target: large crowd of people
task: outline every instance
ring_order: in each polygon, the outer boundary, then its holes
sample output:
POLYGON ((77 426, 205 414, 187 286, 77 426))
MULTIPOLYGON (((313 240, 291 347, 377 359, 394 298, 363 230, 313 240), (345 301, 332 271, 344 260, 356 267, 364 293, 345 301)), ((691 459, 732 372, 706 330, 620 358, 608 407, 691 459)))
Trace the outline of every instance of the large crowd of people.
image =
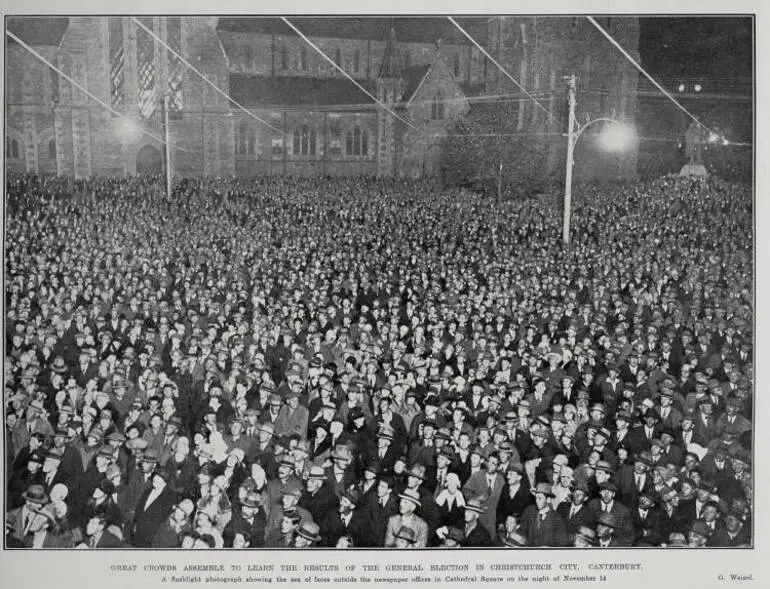
POLYGON ((753 273, 752 193, 750 187, 709 179, 670 177, 630 185, 586 188, 576 197, 570 248, 561 244, 561 211, 557 201, 501 201, 421 182, 388 179, 267 177, 250 181, 218 178, 181 180, 167 199, 161 179, 132 177, 79 180, 12 174, 7 175, 5 347, 6 546, 23 548, 498 547, 739 547, 752 543, 753 273))

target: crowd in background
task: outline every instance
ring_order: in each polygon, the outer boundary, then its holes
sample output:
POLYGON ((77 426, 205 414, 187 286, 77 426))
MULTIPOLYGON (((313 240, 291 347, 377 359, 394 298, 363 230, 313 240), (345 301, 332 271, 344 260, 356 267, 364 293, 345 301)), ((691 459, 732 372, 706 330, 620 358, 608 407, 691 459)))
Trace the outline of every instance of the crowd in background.
POLYGON ((752 538, 753 276, 752 192, 748 187, 712 179, 666 177, 647 183, 587 188, 576 197, 570 248, 562 246, 559 201, 501 201, 421 182, 357 178, 213 178, 178 181, 169 200, 160 178, 48 178, 10 173, 7 177, 5 336, 6 546, 33 548, 187 548, 330 547, 749 546, 752 538))

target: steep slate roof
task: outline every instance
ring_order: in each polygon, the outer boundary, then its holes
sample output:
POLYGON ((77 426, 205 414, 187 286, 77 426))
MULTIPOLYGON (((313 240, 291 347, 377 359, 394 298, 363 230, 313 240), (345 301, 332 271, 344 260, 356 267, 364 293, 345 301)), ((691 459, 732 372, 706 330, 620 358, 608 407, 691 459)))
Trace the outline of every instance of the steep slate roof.
MULTIPOLYGON (((301 31, 309 37, 363 39, 386 41, 390 39, 390 28, 395 29, 395 35, 399 42, 433 43, 440 39, 445 43, 466 45, 471 42, 446 18, 437 16, 416 17, 287 17, 301 31)), ((271 17, 221 17, 217 29, 228 31, 293 36, 297 34, 279 18, 271 17)), ((456 20, 477 40, 484 45, 487 40, 487 24, 489 17, 457 18, 456 20)))
MULTIPOLYGON (((348 80, 339 78, 273 77, 231 73, 229 77, 230 81, 229 95, 236 101, 247 106, 315 106, 374 105, 374 101, 348 80)), ((369 91, 376 96, 376 90, 372 82, 362 81, 360 83, 369 91)))
MULTIPOLYGON (((9 31, 18 37, 24 42, 30 45, 35 45, 58 46, 69 24, 69 19, 65 17, 8 17, 6 21, 6 26, 9 31)), ((12 38, 6 37, 10 43, 16 43, 12 38)))

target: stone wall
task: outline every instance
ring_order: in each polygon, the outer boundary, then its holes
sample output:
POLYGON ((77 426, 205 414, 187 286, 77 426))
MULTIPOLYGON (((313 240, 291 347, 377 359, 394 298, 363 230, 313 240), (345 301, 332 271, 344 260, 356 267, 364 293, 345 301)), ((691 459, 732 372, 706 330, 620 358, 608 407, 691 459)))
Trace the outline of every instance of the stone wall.
POLYGON ((377 120, 373 109, 368 111, 354 112, 332 112, 321 110, 253 110, 255 115, 279 130, 275 131, 239 110, 234 117, 234 141, 238 141, 239 133, 246 133, 247 143, 252 140, 255 146, 254 153, 239 154, 236 142, 230 147, 235 156, 235 174, 242 177, 252 177, 258 174, 275 174, 294 173, 304 175, 372 175, 376 172, 377 120), (367 155, 350 155, 346 153, 346 135, 357 127, 368 134, 367 155), (301 131, 304 126, 316 135, 316 154, 303 155, 300 148, 294 153, 295 131, 301 131))

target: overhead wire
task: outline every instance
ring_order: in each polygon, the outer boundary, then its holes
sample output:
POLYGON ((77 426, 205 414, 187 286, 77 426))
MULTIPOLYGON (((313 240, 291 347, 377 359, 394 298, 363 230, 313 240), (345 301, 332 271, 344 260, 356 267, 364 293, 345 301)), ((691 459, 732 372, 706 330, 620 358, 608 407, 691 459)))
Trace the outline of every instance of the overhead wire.
POLYGON ((289 27, 318 53, 323 57, 336 69, 340 72, 363 92, 373 100, 381 107, 395 117, 422 135, 424 133, 411 123, 400 116, 383 103, 367 90, 326 54, 285 17, 280 17, 289 27))
POLYGON ((624 55, 636 68, 642 74, 655 85, 657 89, 667 97, 695 122, 700 127, 710 133, 714 132, 704 124, 680 103, 661 85, 621 46, 619 42, 612 37, 593 17, 589 16, 584 17, 624 55))
POLYGON ((150 35, 173 55, 194 72, 205 82, 218 93, 253 119, 275 131, 283 135, 286 134, 281 130, 261 118, 233 99, 225 92, 207 78, 194 66, 166 43, 150 29, 135 17, 131 19, 146 32, 150 35))
MULTIPOLYGON (((44 57, 11 31, 6 28, 6 35, 32 54, 59 75, 100 105, 118 117, 123 118, 126 116, 104 102, 44 57)), ((192 153, 194 151, 174 146, 137 124, 136 128, 142 133, 168 147, 177 151, 192 153)))
POLYGON ((488 53, 486 49, 475 40, 464 28, 459 25, 455 19, 450 16, 447 16, 448 20, 464 35, 497 67, 502 71, 505 76, 509 79, 529 97, 541 109, 557 124, 561 124, 561 122, 525 88, 502 66, 488 53))

